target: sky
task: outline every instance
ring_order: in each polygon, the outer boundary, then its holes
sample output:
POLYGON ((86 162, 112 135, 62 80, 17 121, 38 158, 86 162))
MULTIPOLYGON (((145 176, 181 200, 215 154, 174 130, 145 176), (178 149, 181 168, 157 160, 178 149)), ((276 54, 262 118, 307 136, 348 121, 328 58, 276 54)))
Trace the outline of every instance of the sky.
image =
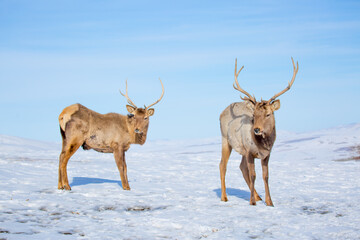
POLYGON ((148 140, 205 138, 220 136, 219 115, 232 102, 241 101, 239 92, 233 89, 235 57, 239 67, 245 65, 239 77, 240 85, 258 99, 268 99, 285 88, 292 77, 293 72, 291 57, 299 63, 299 71, 291 89, 279 98, 282 106, 275 114, 277 130, 294 132, 305 132, 347 124, 360 122, 360 111, 356 104, 360 91, 360 1, 195 1, 60 1, 14 1, 0 0, 0 134, 49 141, 60 142, 58 116, 63 108, 74 103, 80 103, 99 113, 115 112, 126 115, 126 99, 120 95, 119 90, 125 91, 125 82, 127 78, 129 95, 137 106, 149 105, 161 96, 160 77, 165 87, 165 95, 161 102, 154 106, 155 114, 150 120, 148 140))

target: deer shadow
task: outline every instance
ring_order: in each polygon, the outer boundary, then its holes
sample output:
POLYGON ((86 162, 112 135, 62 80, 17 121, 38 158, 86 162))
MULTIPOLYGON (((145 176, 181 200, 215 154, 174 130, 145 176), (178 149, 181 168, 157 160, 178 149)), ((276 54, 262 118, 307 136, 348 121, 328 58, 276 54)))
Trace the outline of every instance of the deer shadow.
POLYGON ((72 182, 70 185, 71 187, 78 186, 86 185, 91 184, 95 184, 112 183, 117 183, 122 189, 122 185, 121 181, 117 180, 113 180, 98 178, 79 177, 78 177, 73 177, 72 182))
MULTIPOLYGON (((226 188, 227 197, 228 196, 234 196, 243 199, 247 201, 250 201, 250 193, 251 192, 238 189, 232 188, 226 188)), ((216 194, 218 198, 221 198, 221 188, 220 188, 212 190, 216 193, 216 194)))

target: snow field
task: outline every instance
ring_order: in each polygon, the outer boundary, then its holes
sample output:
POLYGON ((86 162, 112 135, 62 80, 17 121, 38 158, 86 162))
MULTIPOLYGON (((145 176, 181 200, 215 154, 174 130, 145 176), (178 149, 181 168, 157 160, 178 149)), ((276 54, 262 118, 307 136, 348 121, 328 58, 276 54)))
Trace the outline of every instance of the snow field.
MULTIPOLYGON (((60 144, 46 143, 5 136, 0 136, 0 239, 291 239, 360 239, 360 161, 350 161, 357 153, 350 150, 360 143, 360 124, 346 126, 309 133, 298 134, 279 131, 277 140, 270 158, 270 191, 275 207, 268 207, 262 202, 257 202, 257 206, 249 206, 250 193, 239 169, 241 156, 234 151, 230 157, 226 179, 228 202, 220 202, 221 191, 218 165, 221 157, 221 145, 220 138, 181 141, 160 141, 148 142, 143 146, 132 146, 126 155, 129 183, 132 191, 122 191, 119 173, 112 155, 80 150, 69 160, 68 173, 72 191, 57 190, 58 166, 58 158, 61 148, 60 144)), ((260 161, 256 160, 256 188, 260 196, 264 198, 264 190, 260 161)))

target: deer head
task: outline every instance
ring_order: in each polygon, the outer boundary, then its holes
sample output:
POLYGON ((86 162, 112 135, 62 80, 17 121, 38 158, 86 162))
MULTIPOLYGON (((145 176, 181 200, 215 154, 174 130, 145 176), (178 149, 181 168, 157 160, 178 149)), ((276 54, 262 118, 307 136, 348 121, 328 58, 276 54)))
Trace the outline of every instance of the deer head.
POLYGON ((240 72, 244 67, 243 65, 239 71, 237 71, 237 58, 235 61, 235 81, 233 85, 235 89, 246 95, 246 97, 241 97, 244 101, 248 101, 254 104, 253 128, 253 132, 255 136, 264 138, 270 135, 274 132, 275 128, 275 123, 274 112, 280 108, 280 100, 275 99, 290 89, 295 79, 296 75, 298 71, 298 63, 295 65, 293 58, 291 57, 294 71, 293 72, 293 76, 287 87, 283 90, 275 95, 267 101, 263 100, 257 102, 254 96, 252 96, 247 92, 241 88, 239 84, 237 79, 240 72))
POLYGON ((159 99, 155 102, 146 107, 142 108, 138 108, 134 103, 129 97, 128 95, 127 80, 126 83, 126 94, 124 94, 120 91, 121 95, 122 95, 127 99, 128 105, 126 105, 126 108, 129 114, 127 116, 127 124, 130 131, 131 132, 135 134, 135 141, 140 144, 141 144, 145 143, 148 129, 149 125, 149 117, 153 115, 155 110, 153 109, 155 108, 149 108, 151 107, 158 103, 162 98, 164 94, 164 87, 162 82, 160 78, 159 79, 162 86, 162 93, 159 99))

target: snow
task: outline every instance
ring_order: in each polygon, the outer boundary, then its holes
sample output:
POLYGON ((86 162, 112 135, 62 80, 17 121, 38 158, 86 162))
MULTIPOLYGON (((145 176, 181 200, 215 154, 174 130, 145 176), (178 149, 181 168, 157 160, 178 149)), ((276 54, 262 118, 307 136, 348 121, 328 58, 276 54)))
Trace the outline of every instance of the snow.
MULTIPOLYGON (((274 207, 268 207, 262 202, 257 202, 257 206, 249 206, 250 193, 239 169, 241 156, 234 151, 229 161, 226 179, 228 202, 220 202, 221 191, 220 187, 219 166, 221 151, 221 142, 220 137, 209 139, 195 139, 184 141, 169 140, 148 142, 143 146, 132 146, 126 155, 131 192, 122 190, 119 174, 112 154, 106 154, 80 150, 69 160, 68 169, 71 191, 57 190, 58 166, 58 157, 62 144, 36 141, 0 135, 0 239, 360 239, 360 161, 356 161, 360 154, 356 152, 360 143, 360 123, 336 128, 306 133, 293 133, 278 131, 278 136, 270 160, 270 189, 274 207)), ((264 188, 262 179, 260 162, 256 160, 256 190, 264 198, 264 188)))

